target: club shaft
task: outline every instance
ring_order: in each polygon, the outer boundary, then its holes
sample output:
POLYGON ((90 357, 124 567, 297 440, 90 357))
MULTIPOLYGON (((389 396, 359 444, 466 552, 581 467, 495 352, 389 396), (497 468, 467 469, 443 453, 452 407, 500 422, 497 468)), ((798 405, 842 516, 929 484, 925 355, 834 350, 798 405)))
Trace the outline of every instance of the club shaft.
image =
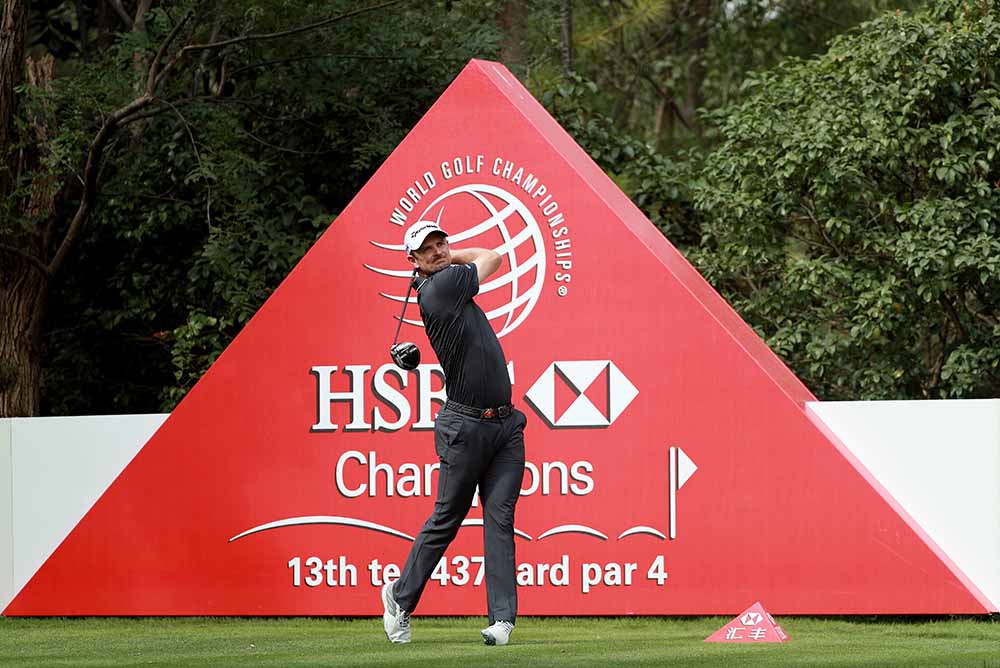
POLYGON ((409 286, 404 300, 403 301, 403 306, 402 310, 392 344, 393 347, 397 343, 399 334, 404 320, 406 308, 408 304, 410 295, 413 288, 413 283, 416 276, 416 270, 415 270, 409 281, 409 286))

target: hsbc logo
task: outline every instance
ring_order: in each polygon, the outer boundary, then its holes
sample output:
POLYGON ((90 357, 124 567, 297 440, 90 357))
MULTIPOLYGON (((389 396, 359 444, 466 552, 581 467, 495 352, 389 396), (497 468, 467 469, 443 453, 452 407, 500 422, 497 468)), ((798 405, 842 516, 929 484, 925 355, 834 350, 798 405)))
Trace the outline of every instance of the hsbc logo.
MULTIPOLYGON (((489 248, 501 255, 502 263, 498 272, 480 286, 476 299, 500 339, 514 331, 529 318, 547 285, 559 298, 568 296, 574 266, 571 223, 554 193, 536 172, 508 157, 470 153, 446 159, 409 182, 388 216, 389 226, 379 232, 380 241, 368 240, 373 248, 372 263, 364 263, 365 268, 381 276, 378 294, 389 302, 415 304, 416 298, 403 296, 413 270, 403 256, 404 245, 393 242, 404 226, 421 221, 433 222, 446 230, 453 245, 489 248)), ((402 320, 407 326, 422 327, 423 322, 417 317, 402 320)))
MULTIPOLYGON (((455 187, 436 198, 418 217, 418 221, 426 221, 447 230, 450 243, 460 246, 465 245, 494 249, 504 259, 501 270, 488 281, 480 285, 477 295, 484 304, 487 318, 493 323, 498 339, 513 331, 526 320, 536 305, 545 283, 546 259, 543 234, 530 208, 517 197, 504 189, 486 184, 475 183, 455 187)), ((410 270, 391 270, 366 265, 367 269, 386 276, 409 277, 410 270)), ((403 244, 373 243, 375 247, 395 251, 403 251, 403 244)), ((403 296, 379 293, 384 297, 399 304, 406 300, 403 296)), ((422 322, 415 319, 404 322, 421 327, 422 322)), ((409 302, 417 302, 414 296, 409 302)))
POLYGON ((741 623, 745 626, 756 626, 762 622, 763 618, 760 613, 752 612, 748 612, 740 618, 741 623))
POLYGON ((611 360, 582 360, 578 361, 557 361, 552 363, 525 394, 525 398, 552 428, 565 428, 606 427, 614 423, 638 394, 638 390, 611 360), (566 394, 575 395, 565 409, 557 405, 557 394, 566 394))

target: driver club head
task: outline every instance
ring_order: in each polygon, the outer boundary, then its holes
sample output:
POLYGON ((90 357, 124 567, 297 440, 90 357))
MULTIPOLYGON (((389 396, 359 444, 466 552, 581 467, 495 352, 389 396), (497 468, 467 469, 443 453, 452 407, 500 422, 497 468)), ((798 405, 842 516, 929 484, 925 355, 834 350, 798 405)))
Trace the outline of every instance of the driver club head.
POLYGON ((420 351, 416 344, 411 342, 401 342, 393 345, 390 349, 390 355, 393 361, 401 368, 408 371, 416 369, 420 362, 420 351))

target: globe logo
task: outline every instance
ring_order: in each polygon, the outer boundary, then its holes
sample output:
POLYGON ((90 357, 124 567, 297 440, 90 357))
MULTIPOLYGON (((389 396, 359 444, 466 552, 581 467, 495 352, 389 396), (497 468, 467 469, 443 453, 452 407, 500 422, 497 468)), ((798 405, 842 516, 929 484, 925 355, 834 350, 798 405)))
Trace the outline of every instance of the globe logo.
MULTIPOLYGON (((543 286, 546 260, 542 234, 538 224, 528 207, 514 195, 498 187, 485 184, 467 184, 451 189, 435 199, 422 211, 417 220, 435 221, 449 233, 449 243, 455 248, 479 247, 493 249, 504 258, 500 269, 481 285, 476 300, 500 338, 514 330, 527 319, 537 302, 543 286)), ((366 268, 382 275, 396 277, 407 277, 411 272, 376 268, 366 264, 366 268)), ((377 247, 402 253, 403 245, 370 242, 377 247)), ((401 305, 406 296, 380 292, 381 296, 401 305)), ((403 322, 422 327, 422 321, 407 318, 403 322)), ((411 305, 416 302, 416 295, 410 298, 411 305)))

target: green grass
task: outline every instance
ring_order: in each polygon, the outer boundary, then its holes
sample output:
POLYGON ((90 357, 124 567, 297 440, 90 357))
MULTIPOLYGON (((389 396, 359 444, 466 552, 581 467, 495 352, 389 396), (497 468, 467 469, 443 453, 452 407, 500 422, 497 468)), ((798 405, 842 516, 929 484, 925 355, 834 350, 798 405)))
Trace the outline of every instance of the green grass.
POLYGON ((861 621, 789 617, 778 619, 792 638, 789 643, 751 646, 703 643, 703 639, 729 620, 721 618, 521 618, 510 646, 486 648, 479 638, 482 618, 413 618, 413 643, 393 646, 384 639, 380 619, 107 618, 45 619, 0 618, 0 667, 101 666, 268 667, 325 666, 428 666, 432 668, 626 666, 810 666, 944 667, 1000 668, 1000 622, 985 620, 912 621, 861 621))

